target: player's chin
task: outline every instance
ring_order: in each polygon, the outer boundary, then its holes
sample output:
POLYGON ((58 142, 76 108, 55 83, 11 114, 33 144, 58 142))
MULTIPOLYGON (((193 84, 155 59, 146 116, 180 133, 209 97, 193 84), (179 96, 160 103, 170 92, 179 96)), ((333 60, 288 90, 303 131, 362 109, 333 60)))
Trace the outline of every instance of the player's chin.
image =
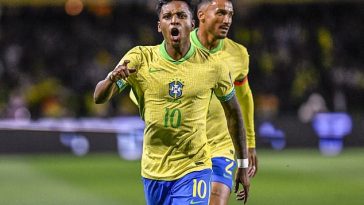
POLYGON ((227 32, 221 31, 223 32, 219 32, 217 36, 218 39, 223 39, 227 37, 228 32, 226 31, 227 32))
POLYGON ((171 41, 171 44, 173 48, 179 48, 181 44, 181 42, 179 41, 171 41))

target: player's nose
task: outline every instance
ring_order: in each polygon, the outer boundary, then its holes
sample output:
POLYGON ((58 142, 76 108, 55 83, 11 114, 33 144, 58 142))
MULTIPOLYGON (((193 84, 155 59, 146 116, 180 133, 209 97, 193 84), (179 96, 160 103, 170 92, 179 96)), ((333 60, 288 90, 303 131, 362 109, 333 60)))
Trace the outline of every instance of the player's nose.
POLYGON ((232 21, 232 17, 228 15, 225 15, 224 20, 223 18, 223 23, 229 25, 229 27, 232 21))
POLYGON ((177 15, 173 15, 171 19, 171 24, 173 25, 177 25, 179 22, 177 15))

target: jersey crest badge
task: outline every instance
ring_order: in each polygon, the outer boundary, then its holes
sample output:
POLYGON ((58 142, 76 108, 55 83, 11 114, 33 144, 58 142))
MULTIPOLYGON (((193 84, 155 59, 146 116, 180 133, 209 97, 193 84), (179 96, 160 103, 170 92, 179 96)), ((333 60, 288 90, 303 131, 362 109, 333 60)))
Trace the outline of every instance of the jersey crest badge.
POLYGON ((173 80, 173 81, 169 83, 169 94, 172 98, 177 99, 181 97, 182 97, 183 85, 184 87, 183 82, 182 82, 178 80, 173 80))

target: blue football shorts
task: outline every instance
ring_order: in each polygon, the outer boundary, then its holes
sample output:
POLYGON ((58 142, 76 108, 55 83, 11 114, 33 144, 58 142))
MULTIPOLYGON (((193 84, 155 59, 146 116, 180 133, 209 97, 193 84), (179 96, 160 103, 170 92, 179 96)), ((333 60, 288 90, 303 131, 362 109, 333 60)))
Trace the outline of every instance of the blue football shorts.
POLYGON ((202 205, 208 205, 210 196, 211 187, 210 183, 212 170, 210 169, 206 169, 201 171, 192 172, 179 179, 171 181, 154 180, 143 178, 144 190, 145 198, 148 205, 191 205, 195 204, 202 205))
POLYGON ((236 167, 236 163, 235 161, 225 157, 215 157, 213 158, 212 159, 212 173, 211 182, 218 182, 224 184, 230 188, 230 190, 232 190, 233 180, 233 174, 236 167))

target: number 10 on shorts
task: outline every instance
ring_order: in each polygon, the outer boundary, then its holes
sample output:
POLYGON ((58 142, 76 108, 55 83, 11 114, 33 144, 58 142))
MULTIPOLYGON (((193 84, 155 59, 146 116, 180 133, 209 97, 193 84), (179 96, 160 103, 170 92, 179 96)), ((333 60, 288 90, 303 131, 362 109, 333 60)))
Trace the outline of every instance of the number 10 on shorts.
POLYGON ((204 199, 205 198, 207 193, 206 194, 207 190, 207 183, 203 180, 201 180, 193 179, 193 197, 198 197, 202 199, 204 199))

